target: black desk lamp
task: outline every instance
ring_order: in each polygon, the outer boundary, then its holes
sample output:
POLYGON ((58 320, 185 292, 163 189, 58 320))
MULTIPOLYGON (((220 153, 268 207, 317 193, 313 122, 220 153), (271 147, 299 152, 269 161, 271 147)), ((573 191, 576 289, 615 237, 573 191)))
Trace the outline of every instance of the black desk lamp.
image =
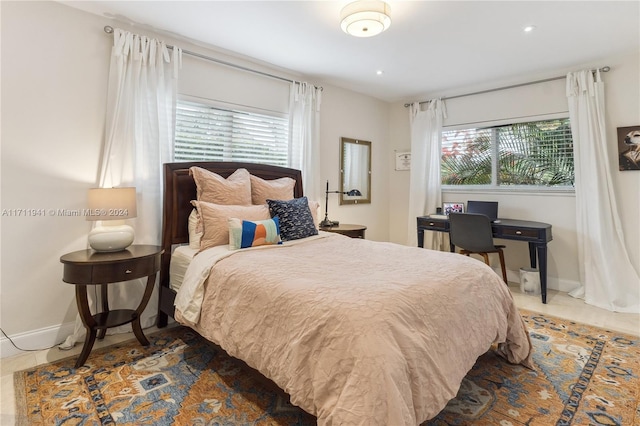
POLYGON ((345 192, 341 191, 329 191, 329 183, 328 179, 326 184, 325 203, 325 217, 323 221, 319 223, 319 227, 323 228, 335 226, 339 225, 339 221, 332 221, 328 219, 328 193, 334 193, 345 194, 349 196, 358 196, 362 195, 360 191, 356 189, 354 189, 345 192))

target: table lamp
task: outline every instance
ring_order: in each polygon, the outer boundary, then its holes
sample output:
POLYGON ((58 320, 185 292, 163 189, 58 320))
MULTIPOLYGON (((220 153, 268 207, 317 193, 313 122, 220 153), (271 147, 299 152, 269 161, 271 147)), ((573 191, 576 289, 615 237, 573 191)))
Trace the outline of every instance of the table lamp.
POLYGON ((329 183, 328 179, 326 184, 325 201, 325 217, 323 221, 319 223, 319 227, 322 228, 330 227, 339 225, 339 222, 335 221, 328 220, 328 193, 338 193, 345 194, 349 196, 359 196, 363 194, 357 189, 353 189, 349 191, 329 191, 329 183))
POLYGON ((135 235, 132 227, 125 224, 125 220, 136 217, 137 213, 136 200, 136 187, 122 187, 120 188, 91 188, 88 193, 88 209, 87 220, 94 221, 99 221, 90 233, 88 238, 90 247, 96 251, 103 252, 114 252, 123 250, 133 243, 135 235))

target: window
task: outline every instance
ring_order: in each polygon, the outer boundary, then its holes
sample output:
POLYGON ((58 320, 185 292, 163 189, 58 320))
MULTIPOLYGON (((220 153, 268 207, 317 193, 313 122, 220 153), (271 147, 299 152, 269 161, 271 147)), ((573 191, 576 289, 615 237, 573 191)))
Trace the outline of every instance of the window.
POLYGON ((569 119, 565 118, 478 128, 468 128, 456 130, 443 130, 442 135, 441 158, 441 182, 450 188, 463 186, 472 187, 544 187, 563 188, 572 187, 574 182, 574 170, 572 138, 569 119))
POLYGON ((187 101, 179 100, 177 104, 174 150, 174 161, 235 161, 254 162, 282 166, 288 166, 288 118, 283 115, 258 113, 221 108, 187 101))

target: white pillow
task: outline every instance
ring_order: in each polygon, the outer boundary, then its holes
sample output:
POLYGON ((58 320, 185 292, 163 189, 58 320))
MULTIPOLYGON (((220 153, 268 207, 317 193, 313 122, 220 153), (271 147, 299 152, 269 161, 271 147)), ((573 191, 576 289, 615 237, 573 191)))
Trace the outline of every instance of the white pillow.
POLYGON ((319 227, 319 223, 318 212, 320 205, 319 201, 314 201, 310 200, 308 201, 310 210, 313 218, 314 224, 317 230, 319 227))
POLYGON ((194 208, 189 216, 188 221, 189 247, 195 249, 200 249, 200 245, 203 232, 202 225, 199 220, 198 210, 194 208))

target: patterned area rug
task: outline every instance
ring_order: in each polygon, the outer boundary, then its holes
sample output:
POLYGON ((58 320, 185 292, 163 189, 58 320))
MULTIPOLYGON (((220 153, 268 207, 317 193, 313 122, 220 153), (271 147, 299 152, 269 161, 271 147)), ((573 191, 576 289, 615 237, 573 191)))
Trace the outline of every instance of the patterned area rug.
MULTIPOLYGON (((187 328, 176 327, 147 336, 152 345, 143 348, 135 340, 93 351, 84 367, 74 369, 75 357, 15 373, 18 425, 269 425, 315 425, 315 418, 289 403, 287 395, 258 373, 187 328)), ((458 394, 438 416, 422 426, 467 425, 615 425, 626 426, 640 424, 640 338, 520 310, 528 325, 535 350, 536 371, 509 364, 491 352, 480 357, 465 379, 458 394)))
POLYGON ((424 426, 467 425, 498 425, 503 426, 532 425, 616 425, 623 426, 640 425, 640 338, 597 328, 553 317, 521 310, 522 315, 526 322, 534 349, 533 360, 537 371, 509 364, 491 352, 481 356, 465 378, 457 395, 437 417, 423 424, 424 426))

